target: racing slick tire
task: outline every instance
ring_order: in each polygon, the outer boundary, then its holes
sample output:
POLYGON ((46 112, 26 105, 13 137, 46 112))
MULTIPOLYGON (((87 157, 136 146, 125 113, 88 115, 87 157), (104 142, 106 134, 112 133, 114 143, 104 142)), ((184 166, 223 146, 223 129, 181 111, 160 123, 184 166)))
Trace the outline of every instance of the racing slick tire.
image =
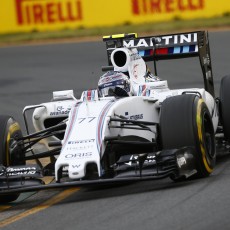
MULTIPOLYGON (((22 137, 22 134, 21 129, 18 123, 11 116, 5 115, 0 115, 0 165, 2 165, 6 167, 11 166, 19 165, 23 165, 25 164, 24 155, 22 154, 22 150, 20 146, 15 148, 14 148, 13 152, 11 147, 12 147, 15 142, 18 138, 22 137)), ((0 196, 0 203, 6 203, 14 201, 18 198, 20 194, 16 193, 17 194, 1 195, 0 196)))
MULTIPOLYGON (((216 160, 215 138, 213 125, 210 113, 205 103, 201 98, 194 94, 186 94, 168 98, 162 103, 160 119, 160 126, 161 144, 163 149, 174 149, 189 146, 195 148, 195 156, 196 168, 197 172, 196 177, 200 178, 209 176, 212 172, 214 168, 216 160)), ((182 179, 178 178, 178 182, 182 179)))
POLYGON ((226 141, 230 142, 230 105, 229 101, 230 97, 230 75, 228 76, 226 76, 221 79, 220 90, 220 114, 221 122, 223 126, 224 137, 226 141))

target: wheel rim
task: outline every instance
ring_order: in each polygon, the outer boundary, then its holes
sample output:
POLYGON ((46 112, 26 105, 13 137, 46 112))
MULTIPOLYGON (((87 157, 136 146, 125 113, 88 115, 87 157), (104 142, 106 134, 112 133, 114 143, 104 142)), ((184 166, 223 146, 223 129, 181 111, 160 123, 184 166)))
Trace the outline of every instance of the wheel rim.
POLYGON ((214 144, 214 134, 212 126, 211 126, 209 117, 207 113, 204 113, 203 117, 204 137, 204 142, 206 143, 204 143, 207 155, 212 159, 215 157, 215 148, 213 142, 214 144))

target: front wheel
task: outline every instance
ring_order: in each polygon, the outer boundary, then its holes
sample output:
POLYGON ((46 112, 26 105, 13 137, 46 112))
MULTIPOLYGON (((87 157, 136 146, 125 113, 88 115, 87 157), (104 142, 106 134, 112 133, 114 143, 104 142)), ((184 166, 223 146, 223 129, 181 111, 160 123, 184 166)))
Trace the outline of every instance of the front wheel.
POLYGON ((196 95, 192 94, 185 95, 181 95, 168 98, 162 103, 160 121, 160 130, 162 149, 171 149, 180 148, 188 146, 194 147, 196 151, 195 152, 196 168, 198 177, 205 177, 209 176, 212 172, 215 165, 216 157, 215 142, 215 138, 213 125, 211 116, 207 107, 204 101, 196 95))
MULTIPOLYGON (((22 149, 19 144, 19 146, 15 148, 15 146, 13 149, 13 146, 18 139, 18 138, 22 137, 22 134, 21 129, 18 123, 10 116, 4 115, 0 115, 0 165, 2 165, 6 167, 11 166, 20 165, 24 165, 25 163, 24 154, 22 153, 22 149)), ((16 200, 20 194, 16 194, 4 195, 0 195, 0 203, 6 203, 11 202, 16 200)), ((0 188, 1 186, 1 181, 0 183, 0 188)))

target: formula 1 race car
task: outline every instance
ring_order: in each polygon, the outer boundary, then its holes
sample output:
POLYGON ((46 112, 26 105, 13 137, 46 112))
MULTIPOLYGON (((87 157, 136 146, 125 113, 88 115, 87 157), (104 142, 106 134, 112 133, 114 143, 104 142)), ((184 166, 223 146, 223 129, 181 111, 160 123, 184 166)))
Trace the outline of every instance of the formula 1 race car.
POLYGON ((206 177, 211 174, 215 166, 217 147, 227 145, 230 141, 230 105, 227 101, 230 97, 230 76, 224 77, 221 82, 220 97, 215 98, 208 34, 204 31, 145 37, 138 37, 134 34, 123 34, 104 37, 108 58, 108 66, 103 67, 103 71, 109 71, 101 78, 97 89, 84 91, 80 99, 75 98, 72 90, 53 92, 53 101, 25 107, 23 113, 27 134, 23 136, 19 124, 10 116, 0 115, 0 202, 7 202, 14 201, 22 192, 53 188, 122 182, 159 179, 169 177, 175 181, 184 180, 189 177, 206 177), (166 80, 157 79, 156 61, 168 59, 186 58, 198 56, 203 74, 204 88, 192 88, 173 90, 169 89, 166 80), (29 111, 33 111, 32 119, 35 132, 30 134, 27 116, 29 111), (55 182, 46 185, 42 179, 47 176, 55 176, 55 182), (154 65, 154 73, 150 73, 146 65, 151 60, 154 65), (46 147, 44 151, 35 148, 41 141, 46 147), (41 163, 41 158, 48 158, 49 162, 45 165, 41 163))

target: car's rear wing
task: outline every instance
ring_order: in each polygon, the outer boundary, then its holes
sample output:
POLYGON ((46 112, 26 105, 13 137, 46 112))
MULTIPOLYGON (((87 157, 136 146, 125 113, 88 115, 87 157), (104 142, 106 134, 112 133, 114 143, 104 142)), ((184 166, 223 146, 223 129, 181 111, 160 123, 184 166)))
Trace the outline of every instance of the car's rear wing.
POLYGON ((102 40, 106 42, 106 46, 108 58, 108 62, 109 66, 112 66, 110 58, 112 52, 117 48, 125 47, 130 48, 136 48, 141 56, 146 61, 156 61, 160 60, 173 59, 193 57, 199 57, 204 79, 205 88, 208 92, 214 96, 214 90, 213 77, 210 52, 209 45, 208 33, 204 31, 196 31, 194 32, 182 33, 162 35, 157 36, 137 37, 137 34, 133 33, 129 34, 123 34, 107 36, 104 36, 102 40))

